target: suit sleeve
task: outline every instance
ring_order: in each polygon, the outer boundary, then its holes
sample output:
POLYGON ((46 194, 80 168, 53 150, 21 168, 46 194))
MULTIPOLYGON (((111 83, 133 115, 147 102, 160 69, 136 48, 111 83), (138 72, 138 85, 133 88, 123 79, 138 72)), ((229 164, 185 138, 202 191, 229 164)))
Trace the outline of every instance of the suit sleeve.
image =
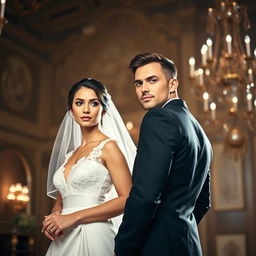
POLYGON ((201 191, 197 199, 194 210, 193 212, 196 220, 197 224, 199 224, 203 217, 209 209, 211 207, 210 198, 210 172, 209 170, 206 179, 204 183, 201 191))
POLYGON ((142 123, 141 128, 137 154, 135 161, 133 175, 133 185, 128 199, 127 200, 123 220, 118 233, 115 239, 115 254, 118 256, 123 256, 134 255, 138 250, 142 244, 146 234, 150 227, 150 224, 154 217, 158 207, 161 202, 161 196, 166 184, 172 165, 173 156, 179 144, 180 135, 177 127, 168 114, 163 108, 150 110, 145 116, 142 123))

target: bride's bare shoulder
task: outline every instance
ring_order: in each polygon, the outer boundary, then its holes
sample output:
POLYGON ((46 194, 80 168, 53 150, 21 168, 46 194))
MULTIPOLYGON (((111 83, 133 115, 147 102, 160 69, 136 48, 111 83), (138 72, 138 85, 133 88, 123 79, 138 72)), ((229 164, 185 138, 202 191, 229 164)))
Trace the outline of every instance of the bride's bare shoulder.
POLYGON ((116 141, 111 139, 109 139, 105 144, 103 149, 105 150, 103 151, 109 152, 107 151, 115 150, 119 149, 120 150, 118 145, 116 141))
POLYGON ((119 147, 117 142, 114 140, 109 140, 104 146, 103 151, 102 149, 103 157, 104 158, 114 158, 120 156, 121 158, 123 154, 122 153, 119 147))

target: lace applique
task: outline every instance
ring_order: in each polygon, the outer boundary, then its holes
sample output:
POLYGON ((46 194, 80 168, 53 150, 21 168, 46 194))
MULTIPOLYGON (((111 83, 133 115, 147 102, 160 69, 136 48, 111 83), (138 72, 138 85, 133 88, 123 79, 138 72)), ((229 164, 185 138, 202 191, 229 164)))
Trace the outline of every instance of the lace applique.
POLYGON ((113 140, 111 139, 107 139, 103 141, 99 144, 99 145, 94 148, 93 148, 92 152, 88 155, 87 159, 96 161, 102 164, 101 156, 102 154, 102 150, 105 145, 108 141, 113 140))

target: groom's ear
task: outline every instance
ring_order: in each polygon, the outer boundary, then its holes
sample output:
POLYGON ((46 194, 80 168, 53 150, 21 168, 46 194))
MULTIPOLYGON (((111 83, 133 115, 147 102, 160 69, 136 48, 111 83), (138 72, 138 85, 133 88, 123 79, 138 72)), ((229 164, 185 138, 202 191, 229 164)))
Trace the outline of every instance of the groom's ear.
POLYGON ((179 84, 178 80, 175 78, 171 78, 169 81, 168 86, 169 84, 169 92, 171 93, 176 92, 177 89, 179 84))

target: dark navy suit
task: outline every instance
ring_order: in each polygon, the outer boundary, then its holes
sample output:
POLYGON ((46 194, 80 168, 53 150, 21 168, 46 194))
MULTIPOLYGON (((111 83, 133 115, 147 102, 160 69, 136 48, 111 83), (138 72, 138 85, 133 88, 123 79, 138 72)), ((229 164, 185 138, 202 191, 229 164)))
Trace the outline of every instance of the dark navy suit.
POLYGON ((210 176, 209 169, 212 157, 212 151, 210 143, 201 126, 189 111, 184 101, 179 99, 173 99, 163 107, 155 108, 147 112, 142 121, 137 154, 135 161, 133 175, 133 185, 126 203, 123 220, 115 240, 115 252, 117 256, 190 256, 197 256, 202 255, 197 225, 210 207, 210 176))

